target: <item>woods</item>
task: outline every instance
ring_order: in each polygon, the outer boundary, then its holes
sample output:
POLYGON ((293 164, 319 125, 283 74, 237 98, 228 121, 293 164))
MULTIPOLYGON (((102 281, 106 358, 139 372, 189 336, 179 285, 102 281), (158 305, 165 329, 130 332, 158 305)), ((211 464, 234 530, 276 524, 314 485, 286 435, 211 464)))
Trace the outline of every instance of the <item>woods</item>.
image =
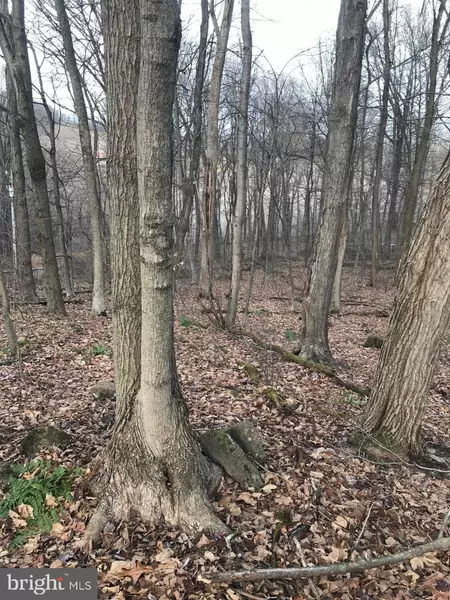
MULTIPOLYGON (((0 1, 0 49, 4 65, 0 104, 0 298, 2 305, 0 359, 0 565, 55 567, 98 566, 102 597, 195 598, 325 598, 437 596, 450 590, 447 483, 450 470, 449 411, 450 227, 450 172, 448 32, 450 19, 446 0, 401 5, 395 0, 335 0, 335 33, 329 36, 316 18, 317 44, 292 56, 261 34, 260 7, 250 0, 198 1, 191 7, 175 0, 30 0, 0 1)), ((281 21, 267 19, 275 37, 289 20, 280 8, 281 21)), ((305 7, 294 7, 298 19, 305 7)))

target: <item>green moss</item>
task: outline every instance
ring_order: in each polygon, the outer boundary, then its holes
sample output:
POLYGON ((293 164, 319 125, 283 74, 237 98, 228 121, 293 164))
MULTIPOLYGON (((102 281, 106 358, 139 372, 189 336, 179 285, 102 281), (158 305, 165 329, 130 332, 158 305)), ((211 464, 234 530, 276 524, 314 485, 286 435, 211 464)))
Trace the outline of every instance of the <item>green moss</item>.
POLYGON ((285 399, 283 395, 275 389, 273 388, 267 388, 263 391, 265 396, 274 406, 277 409, 281 407, 285 404, 285 399))
POLYGON ((258 385, 260 380, 260 378, 258 370, 256 366, 250 363, 243 363, 243 368, 254 385, 258 385))

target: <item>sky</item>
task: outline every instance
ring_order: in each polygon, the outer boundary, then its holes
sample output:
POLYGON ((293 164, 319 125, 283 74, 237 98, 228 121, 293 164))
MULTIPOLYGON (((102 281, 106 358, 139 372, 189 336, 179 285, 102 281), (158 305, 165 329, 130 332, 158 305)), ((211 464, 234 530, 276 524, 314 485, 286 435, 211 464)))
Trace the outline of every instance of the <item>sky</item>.
MULTIPOLYGON (((282 70, 286 63, 302 50, 310 48, 316 45, 319 37, 334 37, 337 23, 340 0, 251 0, 251 16, 253 37, 254 55, 262 51, 274 69, 278 71, 282 70)), ((182 19, 184 24, 190 23, 189 27, 191 35, 198 35, 199 19, 199 0, 182 0, 182 19)), ((233 27, 232 35, 234 39, 238 39, 240 28, 240 0, 235 0, 233 27)))

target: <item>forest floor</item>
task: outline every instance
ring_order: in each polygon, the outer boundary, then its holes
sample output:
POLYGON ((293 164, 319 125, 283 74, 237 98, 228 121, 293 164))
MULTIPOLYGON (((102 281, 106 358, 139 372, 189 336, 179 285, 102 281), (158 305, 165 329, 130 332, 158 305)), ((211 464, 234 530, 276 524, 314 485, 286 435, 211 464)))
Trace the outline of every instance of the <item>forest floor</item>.
MULTIPOLYGON (((393 567, 369 571, 359 575, 245 584, 214 585, 201 580, 201 574, 214 569, 224 570, 328 564, 389 554, 436 538, 450 506, 449 468, 439 472, 401 461, 375 463, 347 441, 356 428, 363 402, 360 397, 341 388, 325 376, 282 360, 278 355, 256 346, 251 340, 214 328, 190 284, 181 279, 177 285, 175 325, 178 371, 195 430, 222 427, 243 420, 253 420, 266 442, 270 465, 262 472, 266 486, 259 492, 246 491, 226 477, 214 500, 214 507, 235 534, 231 540, 213 540, 204 535, 194 539, 163 525, 151 531, 138 522, 106 527, 101 544, 88 555, 75 548, 95 505, 95 500, 77 489, 49 533, 36 534, 17 550, 10 547, 11 538, 23 524, 23 508, 0 522, 0 567, 65 566, 98 566, 100 598, 197 599, 363 599, 450 598, 450 558, 448 553, 430 554, 393 567), (280 412, 268 402, 263 391, 268 387, 277 389, 285 397, 288 409, 280 412), (245 361, 258 366, 260 384, 252 384, 242 366, 245 361)), ((114 401, 94 399, 89 389, 100 380, 113 378, 111 319, 90 317, 88 295, 83 295, 83 304, 69 304, 67 320, 50 319, 41 306, 14 311, 19 334, 30 341, 24 352, 22 375, 17 365, 0 365, 0 462, 25 462, 19 448, 25 433, 34 427, 52 423, 74 436, 67 450, 46 452, 42 456, 69 467, 75 465, 85 468, 107 443, 114 417, 114 401)), ((362 347, 369 333, 385 334, 389 318, 376 311, 390 311, 394 294, 391 271, 381 273, 379 286, 374 289, 352 283, 352 271, 347 270, 344 279, 342 315, 330 317, 330 340, 338 375, 364 388, 370 387, 380 351, 362 347)), ((299 330, 299 305, 292 311, 287 275, 279 272, 265 278, 257 273, 246 329, 271 342, 292 350, 299 330)), ((424 420, 424 439, 450 447, 450 345, 446 340, 424 420)), ((297 297, 301 297, 305 275, 301 268, 293 270, 297 297)), ((228 283, 218 281, 218 287, 226 290, 228 283)))

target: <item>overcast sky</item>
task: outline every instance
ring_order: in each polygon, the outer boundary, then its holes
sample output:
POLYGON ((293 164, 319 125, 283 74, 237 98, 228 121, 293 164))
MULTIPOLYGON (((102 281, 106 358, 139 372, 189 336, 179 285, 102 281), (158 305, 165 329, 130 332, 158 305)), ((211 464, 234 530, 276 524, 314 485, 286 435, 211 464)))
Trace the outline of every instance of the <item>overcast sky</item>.
MULTIPOLYGON (((263 50, 265 56, 277 71, 281 70, 288 61, 301 51, 316 46, 319 38, 334 37, 339 13, 340 0, 251 0, 252 14, 251 13, 254 50, 254 55, 263 50)), ((182 0, 182 18, 184 24, 190 23, 190 34, 198 37, 200 5, 200 0, 182 0)), ((240 27, 240 0, 235 0, 234 19, 233 25, 234 39, 238 38, 240 27)), ((411 4, 418 6, 422 4, 424 0, 400 0, 399 5, 411 4)), ((374 0, 369 0, 369 6, 372 6, 374 0)))

